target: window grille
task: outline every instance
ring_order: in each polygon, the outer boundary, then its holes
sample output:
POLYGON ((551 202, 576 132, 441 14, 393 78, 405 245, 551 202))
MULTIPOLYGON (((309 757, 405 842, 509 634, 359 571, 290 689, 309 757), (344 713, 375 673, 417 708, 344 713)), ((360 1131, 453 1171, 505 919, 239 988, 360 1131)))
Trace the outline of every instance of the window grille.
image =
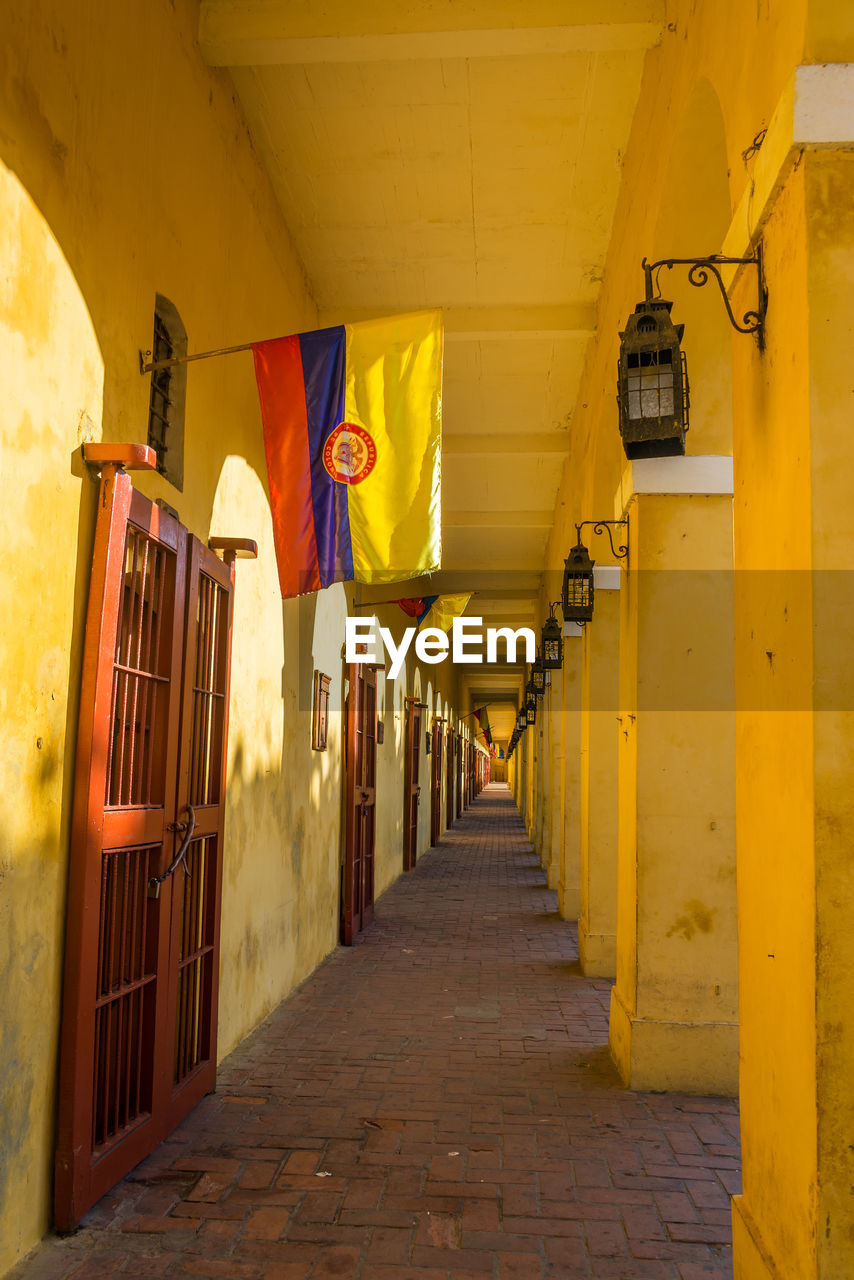
MULTIPOLYGON (((153 370, 151 376, 148 430, 148 444, 155 451, 157 471, 181 491, 183 486, 184 409, 186 380, 186 365, 177 365, 165 369, 153 370)), ((152 363, 187 355, 186 332, 176 308, 169 300, 158 294, 156 298, 152 347, 152 363)))

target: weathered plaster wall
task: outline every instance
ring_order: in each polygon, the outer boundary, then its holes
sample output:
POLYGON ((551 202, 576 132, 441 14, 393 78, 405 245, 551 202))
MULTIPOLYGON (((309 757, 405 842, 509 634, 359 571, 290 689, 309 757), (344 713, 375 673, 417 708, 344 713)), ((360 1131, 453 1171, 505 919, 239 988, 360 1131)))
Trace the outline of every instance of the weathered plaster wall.
MULTIPOLYGON (((4 395, 2 450, 4 551, 0 755, 3 788, 0 1001, 0 1272, 36 1243, 48 1225, 51 1196, 55 1081, 73 752, 96 485, 71 456, 83 439, 146 440, 149 380, 138 373, 137 350, 150 346, 155 292, 176 304, 195 350, 313 327, 316 313, 267 180, 257 162, 227 77, 204 67, 195 50, 196 5, 185 0, 100 6, 37 0, 0 10, 0 357, 4 395)), ((194 533, 251 536, 259 542, 259 561, 238 564, 234 629, 233 691, 224 862, 220 1051, 227 1052, 337 943, 341 674, 339 643, 346 597, 339 587, 316 601, 281 603, 276 583, 258 405, 250 355, 193 365, 188 373, 183 493, 156 476, 137 476, 140 489, 171 504, 194 533), (333 676, 329 752, 310 751, 311 674, 314 664, 333 676)))

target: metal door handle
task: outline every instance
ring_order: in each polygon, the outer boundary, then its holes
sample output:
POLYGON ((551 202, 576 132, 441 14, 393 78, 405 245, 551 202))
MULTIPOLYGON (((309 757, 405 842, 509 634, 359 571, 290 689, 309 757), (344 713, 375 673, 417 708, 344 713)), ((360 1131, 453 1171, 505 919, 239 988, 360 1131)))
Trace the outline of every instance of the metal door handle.
POLYGON ((187 876, 191 874, 185 860, 189 846, 196 828, 196 818, 193 806, 189 803, 185 806, 190 820, 186 823, 179 823, 169 824, 168 829, 176 831, 184 831, 185 833, 178 851, 169 867, 160 875, 150 879, 148 885, 148 896, 155 898, 159 896, 160 885, 173 875, 182 862, 187 876))

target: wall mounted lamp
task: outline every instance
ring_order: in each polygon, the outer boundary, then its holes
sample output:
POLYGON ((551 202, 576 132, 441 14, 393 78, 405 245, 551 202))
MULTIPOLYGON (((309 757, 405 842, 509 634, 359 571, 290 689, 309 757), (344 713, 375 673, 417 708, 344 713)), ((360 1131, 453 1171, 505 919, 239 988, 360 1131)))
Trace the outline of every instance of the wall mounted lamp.
POLYGON ((628 519, 617 521, 586 521, 576 524, 577 542, 570 552, 565 562, 561 602, 564 621, 584 624, 592 619, 594 603, 594 571, 595 562, 591 560, 586 547, 581 540, 581 529, 592 524, 594 534, 607 534, 613 556, 618 560, 628 558, 628 544, 615 545, 609 526, 628 526, 628 519))
POLYGON ((531 679, 534 691, 537 697, 543 696, 545 691, 545 669, 543 665, 540 652, 538 652, 531 669, 531 679))
POLYGON ((548 672, 561 669, 563 660, 563 643, 560 625, 554 615, 554 609, 559 602, 555 602, 549 605, 550 614, 541 631, 541 659, 544 670, 548 672))
POLYGON ((684 325, 673 325, 670 316, 672 302, 662 299, 658 287, 658 275, 663 267, 689 266, 688 283, 700 288, 713 278, 718 284, 731 325, 737 332, 755 335, 760 350, 764 349, 764 325, 767 308, 767 290, 764 277, 761 244, 752 257, 729 258, 718 255, 689 259, 677 258, 641 263, 645 276, 645 300, 637 304, 621 335, 618 377, 619 426, 625 452, 628 459, 684 455, 689 415, 689 388, 685 356, 681 349, 684 325), (758 309, 745 312, 741 325, 736 321, 720 270, 726 265, 755 265, 758 279, 758 309), (654 297, 652 274, 656 271, 656 293, 654 297))

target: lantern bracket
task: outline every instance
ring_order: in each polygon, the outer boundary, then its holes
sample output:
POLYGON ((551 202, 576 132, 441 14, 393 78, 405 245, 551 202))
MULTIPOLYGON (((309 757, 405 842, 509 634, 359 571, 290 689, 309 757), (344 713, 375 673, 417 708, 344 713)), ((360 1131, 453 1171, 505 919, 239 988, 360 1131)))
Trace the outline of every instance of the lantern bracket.
POLYGON ((593 521, 584 521, 575 525, 578 541, 581 542, 581 531, 584 526, 592 525, 594 534, 606 533, 610 544, 612 553, 616 560, 628 558, 629 547, 625 544, 615 547, 612 535, 609 526, 628 526, 628 519, 611 521, 607 520, 593 521))
MULTIPOLYGON (((761 244, 757 244, 756 252, 752 256, 737 258, 714 255, 701 258, 681 258, 665 259, 650 263, 644 258, 641 265, 645 273, 646 291, 646 302, 653 302, 652 272, 659 272, 664 267, 671 269, 675 266, 689 266, 688 280, 692 286, 701 287, 708 283, 710 276, 714 277, 719 287, 731 325, 738 333, 755 335, 760 350, 764 350, 764 327, 767 310, 768 294, 764 273, 761 244), (740 325, 736 319, 719 268, 727 266, 753 265, 757 267, 758 309, 746 311, 740 325)), ((658 288, 658 278, 656 274, 656 288, 658 288)))

